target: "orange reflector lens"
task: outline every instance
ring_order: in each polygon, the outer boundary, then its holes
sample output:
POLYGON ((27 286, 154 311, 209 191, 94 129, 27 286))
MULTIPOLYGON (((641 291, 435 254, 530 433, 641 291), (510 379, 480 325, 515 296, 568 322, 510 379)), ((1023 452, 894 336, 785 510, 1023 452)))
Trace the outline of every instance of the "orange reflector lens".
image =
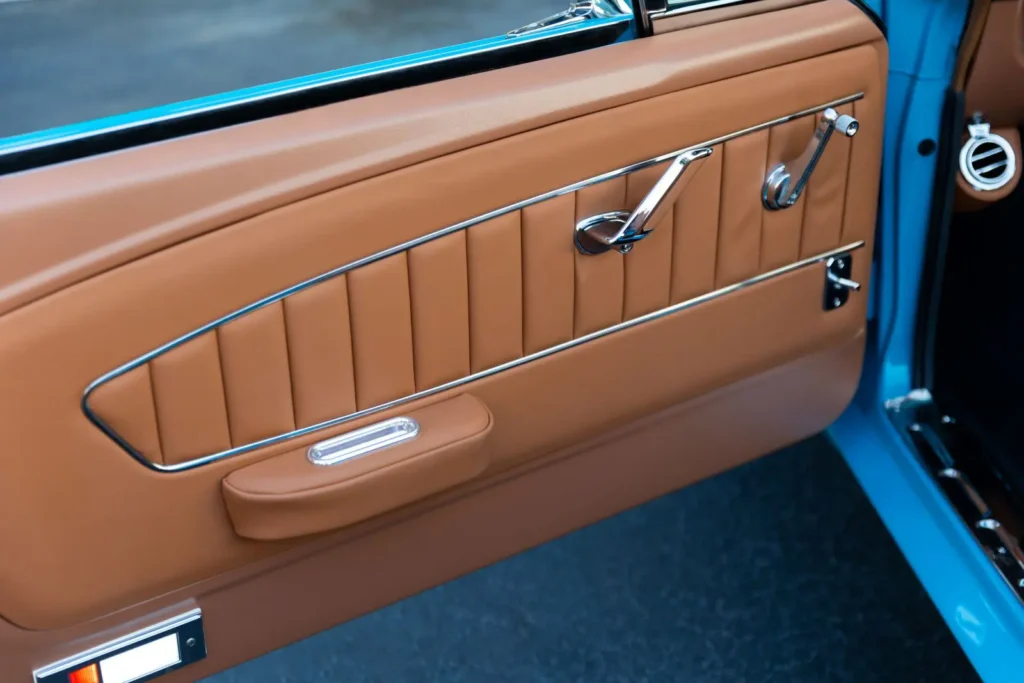
POLYGON ((98 664, 94 663, 80 669, 73 671, 69 674, 69 683, 100 683, 98 664))

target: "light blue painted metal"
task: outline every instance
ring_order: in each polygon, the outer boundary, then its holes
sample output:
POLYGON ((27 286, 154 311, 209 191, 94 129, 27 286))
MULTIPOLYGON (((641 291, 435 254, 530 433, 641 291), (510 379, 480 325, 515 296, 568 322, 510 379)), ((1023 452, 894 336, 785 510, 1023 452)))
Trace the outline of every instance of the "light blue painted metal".
POLYGON ((954 66, 956 52, 969 7, 969 0, 875 0, 871 3, 887 22, 890 48, 890 62, 878 240, 880 247, 873 271, 874 309, 878 320, 869 343, 860 390, 851 408, 828 430, 874 506, 979 674, 987 682, 1022 681, 1018 663, 1024 655, 1024 609, 1017 597, 996 572, 940 490, 890 424, 883 410, 884 399, 907 394, 911 387, 915 324, 937 155, 921 156, 916 149, 922 139, 938 140, 944 99, 954 66))
POLYGON ((1021 680, 1020 663, 1024 654, 1024 611, 1010 589, 1006 586, 954 511, 885 418, 875 409, 864 410, 856 403, 830 428, 830 434, 846 458, 859 482, 941 614, 982 679, 988 683, 1017 683, 1021 680))
POLYGON ((301 92, 329 85, 334 85, 440 62, 467 55, 494 52, 516 45, 522 45, 619 24, 625 29, 620 41, 635 37, 631 14, 620 17, 593 19, 581 24, 553 28, 517 38, 495 37, 363 64, 170 104, 0 139, 0 155, 16 153, 67 141, 85 138, 144 125, 181 119, 197 113, 221 110, 243 104, 268 100, 281 95, 301 92))

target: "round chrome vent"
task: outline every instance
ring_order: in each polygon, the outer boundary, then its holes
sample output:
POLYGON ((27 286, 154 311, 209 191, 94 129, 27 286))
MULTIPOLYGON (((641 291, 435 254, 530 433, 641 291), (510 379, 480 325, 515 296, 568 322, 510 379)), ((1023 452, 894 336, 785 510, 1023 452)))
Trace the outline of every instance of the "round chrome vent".
POLYGON ((970 137, 961 150, 959 158, 960 171, 970 185, 978 191, 993 191, 1002 188, 1013 178, 1016 171, 1016 161, 1013 149, 1006 139, 990 132, 990 125, 976 116, 974 120, 968 127, 970 137))

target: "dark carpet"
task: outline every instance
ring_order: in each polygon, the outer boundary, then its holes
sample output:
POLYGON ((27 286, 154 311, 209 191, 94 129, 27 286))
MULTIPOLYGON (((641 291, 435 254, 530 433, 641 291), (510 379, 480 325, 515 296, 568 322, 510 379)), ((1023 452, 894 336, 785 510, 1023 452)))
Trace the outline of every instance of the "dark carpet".
POLYGON ((418 681, 529 683, 681 681, 692 683, 867 681, 968 681, 979 680, 837 452, 824 437, 817 437, 590 527, 207 679, 207 683, 350 683, 418 681))

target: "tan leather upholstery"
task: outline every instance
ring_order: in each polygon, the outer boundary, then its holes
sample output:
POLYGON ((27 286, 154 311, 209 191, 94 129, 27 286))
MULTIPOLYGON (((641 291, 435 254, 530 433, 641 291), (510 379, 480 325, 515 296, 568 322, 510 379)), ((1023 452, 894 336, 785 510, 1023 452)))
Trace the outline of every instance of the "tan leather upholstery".
POLYGON ((178 463, 231 447, 231 441, 224 387, 221 374, 219 341, 217 332, 210 332, 196 338, 154 359, 150 365, 150 375, 157 425, 165 463, 178 463), (163 426, 162 434, 159 425, 163 426))
POLYGON ((1016 127, 1024 123, 1024 61, 1017 58, 1020 53, 1020 36, 1024 34, 1024 21, 1019 14, 1019 0, 998 0, 991 3, 985 25, 967 80, 965 95, 965 114, 969 116, 980 111, 993 127, 1016 127))
POLYGON ((296 426, 305 427, 357 410, 347 280, 344 274, 320 285, 298 293, 284 300, 289 365, 296 426))
MULTIPOLYGON (((339 396, 355 391, 359 409, 369 408, 524 357, 525 276, 548 285, 528 299, 549 326, 578 338, 668 306, 673 289, 697 296, 748 279, 755 275, 839 247, 851 140, 837 136, 820 161, 820 174, 812 179, 806 198, 790 211, 765 211, 759 189, 768 167, 797 158, 811 139, 814 115, 773 127, 716 145, 719 186, 699 180, 693 192, 683 188, 684 206, 708 207, 712 197, 719 197, 718 221, 704 220, 699 208, 695 224, 686 211, 674 212, 625 257, 614 250, 598 256, 580 254, 571 238, 576 222, 598 214, 635 208, 667 167, 664 163, 580 189, 575 194, 575 214, 559 210, 558 198, 544 201, 529 217, 531 233, 551 236, 528 254, 538 262, 524 260, 523 210, 517 210, 340 276, 349 279, 356 300, 323 312, 330 330, 347 310, 354 341, 341 341, 330 364, 347 363, 354 348, 355 386, 347 385, 351 375, 337 372, 304 380, 305 384, 339 396), (687 257, 691 244, 674 245, 674 226, 677 221, 698 244, 717 244, 717 255, 695 253, 711 262, 714 271, 702 287, 673 284, 675 278, 693 279, 687 263, 673 269, 673 255, 687 257), (779 140, 769 160, 769 137, 779 140), (570 263, 575 276, 568 280, 570 263)), ((221 365, 207 370, 223 380, 232 446, 242 446, 295 430, 286 338, 316 335, 317 320, 306 320, 306 333, 287 331, 280 301, 217 328, 221 365)), ((128 387, 109 391, 94 413, 110 425, 126 423, 139 410, 128 387)), ((113 385, 141 383, 133 373, 109 381, 113 385)), ((193 402, 189 391, 169 398, 165 392, 160 401, 193 402)), ((688 184, 705 162, 697 162, 679 182, 688 184)), ((310 287, 312 297, 320 288, 337 288, 331 280, 310 287)), ((200 431, 211 417, 197 414, 200 431)), ((203 391, 216 377, 196 386, 203 391)), ((344 417, 344 411, 322 419, 344 417)))
POLYGON ((658 35, 674 31, 679 31, 709 24, 724 22, 741 18, 765 14, 818 1, 819 0, 758 0, 753 2, 745 2, 723 7, 693 12, 672 16, 656 17, 653 23, 653 33, 658 35))
POLYGON ((838 415, 850 398, 847 379, 859 374, 863 336, 846 344, 804 357, 543 458, 489 480, 357 527, 310 540, 302 545, 89 623, 46 631, 25 631, 0 620, 0 680, 19 681, 29 669, 93 646, 201 605, 210 649, 208 659, 162 677, 169 683, 188 683, 483 566, 719 472, 809 435, 838 415), (743 430, 736 429, 738 415, 746 416, 743 430), (335 586, 358 586, 360 590, 331 590, 335 586), (844 380, 822 384, 821 376, 844 380))
MULTIPOLYGON (((192 136, 46 169, 45 173, 25 173, 3 178, 0 230, 0 312, 9 311, 58 289, 155 251, 274 208, 417 163, 590 114, 869 43, 885 49, 877 28, 848 0, 825 0, 807 5, 666 34, 653 43, 630 42, 408 90, 392 92, 217 131, 215 135, 192 136)), ((592 135, 593 164, 580 157, 564 158, 582 177, 607 170, 606 129, 592 135)), ((760 94, 732 104, 736 108, 787 103, 790 94, 767 94, 775 84, 765 81, 760 94)), ((552 189, 548 175, 537 177, 532 195, 552 189)), ((677 134, 694 125, 693 116, 678 112, 674 121, 690 120, 677 134)), ((635 146, 638 140, 629 147, 641 159, 646 151, 635 146)), ((436 195, 423 198, 438 210, 436 195)))
POLYGON ((559 187, 860 92, 865 96, 850 106, 862 129, 807 191, 801 216, 768 217, 756 199, 769 162, 785 145, 779 128, 721 144, 694 174, 668 222, 630 254, 580 258, 571 246, 575 218, 603 206, 632 203, 653 178, 646 172, 560 197, 333 278, 221 330, 201 335, 94 396, 139 447, 168 464, 210 453, 282 425, 302 426, 389 400, 519 354, 527 354, 668 302, 681 302, 821 247, 866 242, 855 254, 853 278, 868 284, 881 151, 887 49, 873 24, 845 0, 823 2, 671 33, 641 41, 358 100, 1 178, 0 237, 12 250, 0 254, 0 460, 0 549, 14 561, 0 563, 0 679, 17 680, 24 672, 182 605, 201 605, 212 645, 208 661, 167 677, 186 681, 387 603, 821 430, 842 411, 858 384, 868 293, 862 290, 838 311, 822 311, 823 269, 819 263, 403 407, 185 472, 155 473, 136 462, 83 416, 80 403, 85 386, 111 369, 262 298, 344 264, 559 187), (225 505, 221 480, 332 435, 455 398, 461 392, 480 398, 494 417, 485 445, 486 468, 472 480, 334 532, 287 541, 254 541, 238 536, 225 505), (333 581, 362 586, 360 591, 324 591, 333 581), (496 310, 474 304, 477 288, 496 310))
POLYGON ((224 496, 234 529, 240 536, 260 540, 278 540, 315 533, 345 526, 402 506, 466 481, 482 473, 488 464, 484 441, 492 426, 491 415, 483 403, 469 395, 462 395, 404 415, 418 422, 420 431, 415 440, 328 467, 310 464, 304 447, 231 472, 223 481, 224 496))

